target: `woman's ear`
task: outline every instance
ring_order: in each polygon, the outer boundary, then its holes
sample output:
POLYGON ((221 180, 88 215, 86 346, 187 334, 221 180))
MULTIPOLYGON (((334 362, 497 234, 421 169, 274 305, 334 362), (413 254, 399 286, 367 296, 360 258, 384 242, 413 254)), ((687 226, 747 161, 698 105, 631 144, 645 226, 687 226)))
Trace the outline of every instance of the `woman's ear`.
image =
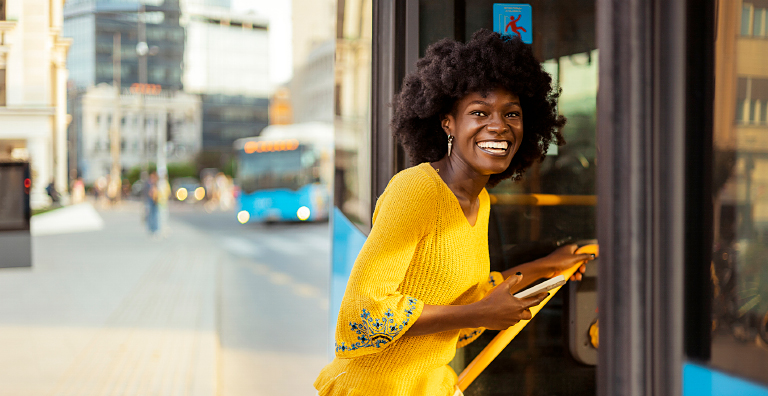
POLYGON ((452 133, 453 121, 453 117, 449 114, 442 116, 440 123, 441 121, 441 127, 447 135, 451 135, 452 133))

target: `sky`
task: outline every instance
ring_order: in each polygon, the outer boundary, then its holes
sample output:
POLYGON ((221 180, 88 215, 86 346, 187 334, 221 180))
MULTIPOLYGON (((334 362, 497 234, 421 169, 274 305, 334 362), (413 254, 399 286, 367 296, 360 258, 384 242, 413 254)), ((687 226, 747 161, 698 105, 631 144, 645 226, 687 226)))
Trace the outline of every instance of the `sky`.
POLYGON ((236 12, 245 12, 252 11, 269 19, 269 35, 270 79, 273 84, 278 85, 289 81, 292 76, 292 57, 291 4, 292 0, 232 0, 232 10, 236 12))

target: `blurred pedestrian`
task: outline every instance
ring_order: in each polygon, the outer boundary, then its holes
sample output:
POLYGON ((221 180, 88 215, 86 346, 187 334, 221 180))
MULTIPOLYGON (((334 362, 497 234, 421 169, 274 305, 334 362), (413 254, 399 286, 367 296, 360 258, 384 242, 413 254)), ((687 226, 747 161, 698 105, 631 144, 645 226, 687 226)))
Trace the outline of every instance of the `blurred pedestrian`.
POLYGON ((148 230, 152 236, 156 236, 159 230, 159 215, 158 198, 159 196, 157 187, 158 185, 158 176, 156 172, 152 170, 147 180, 144 190, 145 194, 146 216, 146 222, 148 230))
POLYGON ((72 200, 73 204, 77 204, 83 202, 85 198, 85 188, 84 183, 81 177, 79 177, 73 182, 72 189, 72 200))
POLYGON ((93 189, 96 201, 99 206, 103 206, 106 198, 106 191, 108 182, 106 177, 102 176, 95 181, 93 189))
POLYGON ((217 189, 220 209, 224 210, 228 210, 234 206, 233 185, 232 181, 229 177, 222 173, 217 176, 217 189))
POLYGON ((168 219, 169 215, 168 204, 171 192, 171 188, 167 178, 167 176, 157 177, 156 188, 156 197, 155 201, 158 209, 158 230, 162 236, 166 236, 168 232, 168 219))
POLYGON ((106 191, 106 195, 110 204, 114 204, 118 200, 121 189, 121 178, 113 178, 110 174, 107 179, 106 191))
POLYGON ((55 187, 55 180, 51 180, 51 181, 46 188, 46 191, 50 198, 53 206, 59 206, 60 196, 55 187))
POLYGON ((122 198, 125 199, 129 198, 131 193, 131 185, 129 179, 128 180, 127 178, 122 180, 121 187, 122 188, 121 195, 122 193, 122 198))

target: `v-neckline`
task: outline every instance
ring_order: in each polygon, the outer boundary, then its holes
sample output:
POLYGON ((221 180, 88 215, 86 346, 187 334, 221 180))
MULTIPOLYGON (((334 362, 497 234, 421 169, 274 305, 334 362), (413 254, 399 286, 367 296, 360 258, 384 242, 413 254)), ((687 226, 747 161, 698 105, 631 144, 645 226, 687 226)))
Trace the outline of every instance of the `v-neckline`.
POLYGON ((432 174, 438 181, 448 192, 452 198, 455 205, 454 206, 459 212, 465 221, 464 223, 471 229, 475 229, 479 220, 481 211, 482 203, 482 199, 481 197, 485 188, 481 191, 480 195, 478 195, 478 203, 477 212, 475 218, 475 225, 471 224, 469 220, 465 214, 457 197, 447 184, 440 176, 438 171, 433 167, 431 163, 425 162, 424 164, 430 169, 432 174))

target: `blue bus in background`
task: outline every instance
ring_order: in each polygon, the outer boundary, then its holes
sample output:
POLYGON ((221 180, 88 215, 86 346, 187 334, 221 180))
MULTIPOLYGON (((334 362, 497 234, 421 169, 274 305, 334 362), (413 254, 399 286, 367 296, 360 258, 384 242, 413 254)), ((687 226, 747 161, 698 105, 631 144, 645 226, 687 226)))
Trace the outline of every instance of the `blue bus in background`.
POLYGON ((312 123, 267 126, 259 137, 238 139, 234 144, 237 155, 237 170, 235 180, 237 191, 237 220, 243 224, 250 222, 262 222, 323 221, 329 218, 331 178, 333 174, 333 128, 331 124, 314 122, 312 123))

